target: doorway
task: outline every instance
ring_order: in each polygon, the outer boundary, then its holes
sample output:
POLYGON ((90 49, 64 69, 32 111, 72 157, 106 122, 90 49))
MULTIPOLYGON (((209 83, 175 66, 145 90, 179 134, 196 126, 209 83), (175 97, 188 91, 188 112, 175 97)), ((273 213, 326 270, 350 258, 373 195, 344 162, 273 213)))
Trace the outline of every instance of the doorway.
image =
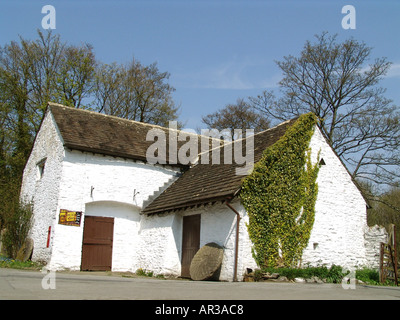
POLYGON ((96 271, 111 271, 112 263, 113 234, 114 226, 114 218, 90 216, 86 216, 84 223, 82 254, 81 270, 96 271))
POLYGON ((201 216, 199 213, 198 215, 184 216, 183 219, 182 247, 181 277, 190 278, 190 265, 192 260, 194 256, 200 248, 200 230, 201 216))

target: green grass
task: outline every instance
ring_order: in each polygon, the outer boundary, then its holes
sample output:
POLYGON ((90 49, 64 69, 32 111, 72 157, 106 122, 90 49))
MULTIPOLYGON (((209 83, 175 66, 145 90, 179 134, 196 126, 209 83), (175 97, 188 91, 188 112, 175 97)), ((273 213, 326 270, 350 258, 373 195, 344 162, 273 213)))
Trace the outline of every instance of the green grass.
POLYGON ((38 270, 42 269, 43 265, 39 263, 35 262, 29 260, 25 262, 17 260, 7 258, 3 256, 0 256, 0 268, 4 268, 23 269, 38 270))

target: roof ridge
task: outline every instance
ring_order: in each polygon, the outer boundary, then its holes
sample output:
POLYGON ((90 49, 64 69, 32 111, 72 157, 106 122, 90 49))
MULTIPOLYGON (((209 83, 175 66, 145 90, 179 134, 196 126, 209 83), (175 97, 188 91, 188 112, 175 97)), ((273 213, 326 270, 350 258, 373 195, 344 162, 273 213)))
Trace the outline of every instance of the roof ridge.
MULTIPOLYGON (((199 153, 198 156, 198 157, 201 155, 211 151, 219 148, 223 148, 229 145, 229 144, 233 144, 242 140, 246 140, 247 139, 251 136, 255 137, 253 136, 259 135, 271 130, 275 129, 280 126, 290 122, 291 121, 295 120, 299 117, 295 117, 297 118, 290 119, 278 124, 273 127, 267 129, 253 134, 248 137, 243 137, 239 139, 225 142, 225 140, 223 139, 219 139, 224 142, 222 145, 210 149, 199 153)), ((196 163, 197 165, 197 160, 196 163)))
POLYGON ((73 112, 84 112, 92 114, 98 116, 102 116, 107 118, 111 118, 119 121, 123 121, 131 123, 136 123, 140 125, 155 127, 158 127, 162 129, 167 129, 167 130, 172 129, 174 128, 169 128, 158 125, 138 121, 124 118, 113 115, 104 114, 93 110, 84 109, 71 107, 57 103, 52 102, 48 102, 48 106, 53 107, 59 107, 70 110, 73 110, 73 112))
POLYGON ((51 107, 60 107, 64 109, 74 110, 72 111, 75 112, 84 112, 92 114, 98 116, 102 116, 106 118, 110 118, 119 121, 127 122, 132 124, 136 124, 144 126, 148 126, 153 128, 168 131, 172 130, 178 132, 184 132, 191 135, 195 135, 201 137, 206 137, 210 139, 222 141, 221 139, 216 138, 205 135, 199 134, 193 132, 185 131, 181 129, 174 128, 161 126, 161 125, 152 124, 135 120, 128 119, 120 117, 113 115, 104 114, 96 111, 85 109, 76 108, 57 103, 52 102, 48 102, 48 106, 51 107))

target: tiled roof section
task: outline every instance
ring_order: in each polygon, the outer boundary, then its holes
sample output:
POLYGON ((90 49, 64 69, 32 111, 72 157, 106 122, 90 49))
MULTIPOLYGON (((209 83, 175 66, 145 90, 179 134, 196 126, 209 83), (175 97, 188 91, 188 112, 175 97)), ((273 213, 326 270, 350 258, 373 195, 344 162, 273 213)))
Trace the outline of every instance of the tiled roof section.
MULTIPOLYGON (((154 144, 154 140, 146 141, 146 137, 149 130, 156 129, 164 131, 166 139, 166 157, 167 163, 170 163, 168 156, 169 129, 163 127, 106 115, 95 112, 63 106, 58 104, 49 103, 49 108, 54 117, 64 142, 64 146, 71 149, 96 153, 138 160, 146 161, 146 152, 149 147, 154 144)), ((177 141, 178 147, 186 143, 186 141, 177 141)), ((170 164, 175 165, 176 161, 170 164)))
MULTIPOLYGON (((143 210, 142 213, 147 214, 152 214, 179 209, 215 201, 224 200, 235 195, 239 189, 244 175, 236 175, 236 168, 240 168, 233 160, 231 164, 224 164, 223 159, 223 146, 220 151, 221 156, 221 160, 220 164, 204 164, 201 161, 187 171, 143 210)), ((283 136, 286 131, 297 119, 293 119, 285 122, 273 128, 254 135, 254 163, 258 162, 262 155, 263 151, 275 143, 283 136)), ((242 143, 243 150, 245 150, 246 143, 242 143)))

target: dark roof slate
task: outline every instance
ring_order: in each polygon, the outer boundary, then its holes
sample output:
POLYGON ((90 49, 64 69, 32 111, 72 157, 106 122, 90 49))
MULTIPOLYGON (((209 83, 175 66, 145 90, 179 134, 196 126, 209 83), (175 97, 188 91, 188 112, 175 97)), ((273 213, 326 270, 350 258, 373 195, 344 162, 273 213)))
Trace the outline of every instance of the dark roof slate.
MULTIPOLYGON (((224 164, 223 159, 223 146, 220 151, 221 157, 220 164, 206 164, 202 164, 201 159, 198 164, 192 167, 147 206, 141 213, 152 214, 189 207, 196 205, 215 201, 224 200, 235 195, 240 188, 244 175, 236 175, 236 168, 241 167, 232 160, 232 164, 224 164)), ((258 162, 262 155, 263 151, 276 142, 283 136, 286 131, 296 120, 296 119, 285 122, 275 127, 254 135, 254 163, 258 162)), ((242 143, 243 155, 246 144, 242 143)))
MULTIPOLYGON (((166 160, 167 164, 182 166, 182 164, 169 161, 168 149, 169 133, 169 128, 144 123, 102 114, 96 112, 69 107, 53 103, 49 103, 48 107, 54 118, 64 142, 64 146, 71 149, 138 160, 147 161, 146 154, 147 149, 154 143, 154 140, 146 141, 146 136, 150 129, 157 129, 165 132, 166 142, 166 160)), ((186 141, 177 141, 178 147, 186 143, 186 141)))

